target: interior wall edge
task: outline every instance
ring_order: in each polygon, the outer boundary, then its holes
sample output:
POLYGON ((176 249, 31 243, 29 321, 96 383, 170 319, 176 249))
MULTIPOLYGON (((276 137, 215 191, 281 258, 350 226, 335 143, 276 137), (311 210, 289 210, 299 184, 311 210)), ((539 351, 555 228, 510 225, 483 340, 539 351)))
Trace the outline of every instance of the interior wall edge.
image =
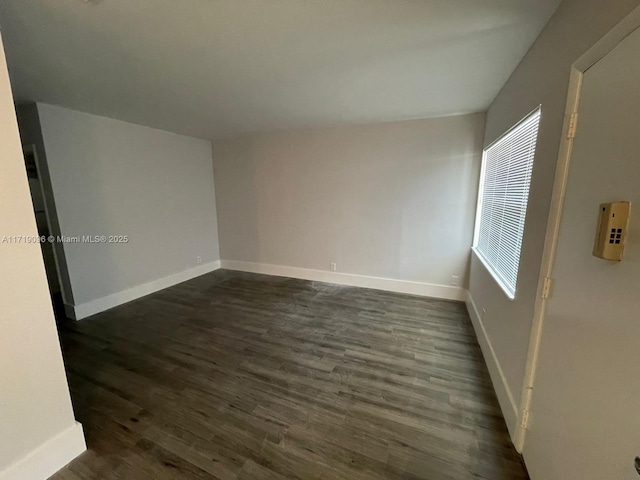
POLYGON ((16 462, 0 473, 0 480, 31 480, 48 478, 66 465, 86 450, 86 446, 81 423, 76 422, 73 426, 52 438, 16 462))
POLYGON ((517 429, 519 415, 517 406, 497 355, 490 340, 482 320, 482 316, 478 310, 470 291, 468 293, 466 300, 467 309, 485 360, 500 407, 505 419, 510 436, 515 445, 515 437, 517 429))
POLYGON ((221 262, 218 260, 179 272, 103 297, 78 305, 74 305, 64 304, 65 312, 67 316, 75 320, 81 320, 96 314, 164 289, 219 269, 221 262))
POLYGON ((467 291, 460 287, 425 283, 403 280, 320 270, 279 265, 232 260, 221 260, 221 266, 225 269, 293 278, 366 288, 388 291, 449 300, 464 301, 467 297, 467 291))

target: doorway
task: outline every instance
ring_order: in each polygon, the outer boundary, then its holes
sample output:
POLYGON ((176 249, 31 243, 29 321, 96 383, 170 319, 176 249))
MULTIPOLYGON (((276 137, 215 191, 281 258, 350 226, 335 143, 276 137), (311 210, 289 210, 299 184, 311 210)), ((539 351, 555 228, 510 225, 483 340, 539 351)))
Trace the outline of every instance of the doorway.
POLYGON ((35 145, 23 145, 23 152, 33 207, 35 215, 38 233, 39 237, 46 240, 40 242, 49 289, 57 319, 59 314, 64 315, 62 292, 57 258, 54 246, 54 242, 49 240, 54 236, 46 203, 44 186, 39 164, 38 154, 35 145))

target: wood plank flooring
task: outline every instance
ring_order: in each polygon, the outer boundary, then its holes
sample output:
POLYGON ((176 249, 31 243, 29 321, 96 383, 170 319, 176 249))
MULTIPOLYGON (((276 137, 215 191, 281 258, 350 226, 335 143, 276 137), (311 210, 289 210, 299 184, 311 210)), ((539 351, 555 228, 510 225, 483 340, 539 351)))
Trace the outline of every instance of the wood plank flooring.
POLYGON ((467 479, 518 480, 527 478, 518 456, 512 448, 464 304, 379 291, 220 270, 79 322, 60 322, 60 335, 76 416, 84 427, 89 450, 52 478, 56 480, 117 479, 173 479, 278 480, 282 479, 357 480, 400 479, 457 480, 467 479))

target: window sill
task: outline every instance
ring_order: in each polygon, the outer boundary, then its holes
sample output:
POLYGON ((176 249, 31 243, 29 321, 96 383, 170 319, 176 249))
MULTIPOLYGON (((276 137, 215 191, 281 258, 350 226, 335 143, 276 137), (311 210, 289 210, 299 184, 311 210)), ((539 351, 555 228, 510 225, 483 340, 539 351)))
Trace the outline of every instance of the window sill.
POLYGON ((511 294, 508 288, 495 272, 494 270, 488 263, 484 258, 482 254, 475 247, 471 247, 473 253, 500 287, 508 300, 513 301, 515 300, 515 293, 511 294))

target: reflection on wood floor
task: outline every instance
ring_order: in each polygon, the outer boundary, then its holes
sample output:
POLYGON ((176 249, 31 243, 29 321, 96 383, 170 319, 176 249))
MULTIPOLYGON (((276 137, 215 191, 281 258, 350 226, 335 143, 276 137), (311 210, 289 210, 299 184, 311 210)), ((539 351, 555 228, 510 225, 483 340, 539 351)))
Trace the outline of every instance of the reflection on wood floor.
POLYGON ((220 270, 79 322, 61 322, 60 333, 76 416, 84 427, 89 450, 52 478, 56 480, 111 479, 218 479, 223 480, 276 479, 369 480, 384 479, 475 480, 527 479, 518 456, 513 450, 464 304, 372 290, 220 270))

